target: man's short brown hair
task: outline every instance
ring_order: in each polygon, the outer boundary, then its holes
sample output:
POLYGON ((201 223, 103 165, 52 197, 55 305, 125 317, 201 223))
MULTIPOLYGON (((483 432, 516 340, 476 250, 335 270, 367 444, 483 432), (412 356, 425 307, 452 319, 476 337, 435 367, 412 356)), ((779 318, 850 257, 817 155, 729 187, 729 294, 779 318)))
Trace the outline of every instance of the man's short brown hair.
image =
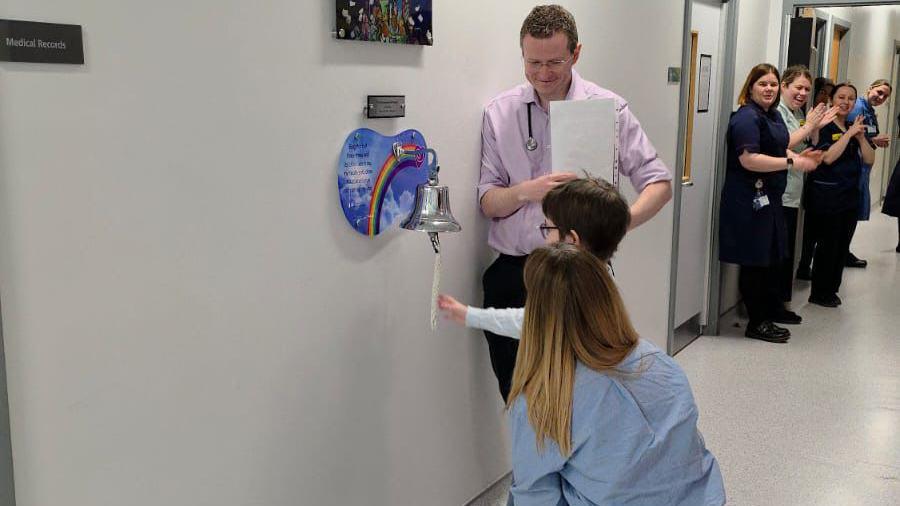
POLYGON ((541 5, 533 8, 524 21, 520 33, 520 46, 526 35, 530 35, 535 38, 542 39, 550 38, 556 33, 561 32, 567 35, 568 41, 568 50, 573 54, 578 44, 578 36, 576 24, 573 16, 568 10, 558 5, 541 5))
POLYGON ((626 234, 631 218, 629 206, 615 186, 604 180, 593 178, 580 178, 561 184, 547 193, 542 202, 542 208, 546 217, 550 219, 557 228, 561 240, 573 231, 577 232, 583 247, 604 261, 609 260, 626 234))

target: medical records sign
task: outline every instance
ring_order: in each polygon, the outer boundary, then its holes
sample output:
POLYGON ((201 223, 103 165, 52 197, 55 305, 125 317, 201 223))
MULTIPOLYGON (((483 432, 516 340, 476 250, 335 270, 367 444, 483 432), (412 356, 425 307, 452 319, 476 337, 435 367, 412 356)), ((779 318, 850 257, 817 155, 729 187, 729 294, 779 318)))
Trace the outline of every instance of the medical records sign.
POLYGON ((0 19, 0 61, 39 63, 84 64, 84 58, 81 25, 56 24, 0 19))

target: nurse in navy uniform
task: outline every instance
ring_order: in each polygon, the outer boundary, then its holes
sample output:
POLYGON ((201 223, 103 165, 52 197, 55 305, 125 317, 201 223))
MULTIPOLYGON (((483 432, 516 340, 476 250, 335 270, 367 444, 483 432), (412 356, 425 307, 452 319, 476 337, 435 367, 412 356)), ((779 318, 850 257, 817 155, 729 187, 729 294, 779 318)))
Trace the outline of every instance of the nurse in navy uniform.
POLYGON ((835 86, 831 95, 832 104, 838 107, 837 118, 820 130, 819 141, 816 147, 824 152, 823 162, 820 168, 808 178, 805 206, 819 228, 814 232, 818 240, 813 262, 811 294, 808 302, 827 307, 838 307, 842 302, 838 294, 859 210, 860 197, 859 186, 864 164, 871 166, 875 158, 874 149, 866 137, 866 127, 863 116, 857 116, 853 123, 848 123, 847 119, 856 100, 857 92, 855 87, 847 82, 835 86))
POLYGON ((740 108, 732 115, 727 132, 727 168, 720 208, 720 261, 740 265, 739 289, 749 316, 749 322, 745 333, 747 337, 777 343, 787 342, 791 332, 773 322, 783 308, 778 291, 779 267, 787 252, 787 235, 782 202, 789 167, 804 172, 815 170, 823 153, 809 149, 797 154, 788 150, 789 132, 776 108, 780 98, 780 77, 776 68, 769 64, 759 64, 750 71, 739 96, 740 108))

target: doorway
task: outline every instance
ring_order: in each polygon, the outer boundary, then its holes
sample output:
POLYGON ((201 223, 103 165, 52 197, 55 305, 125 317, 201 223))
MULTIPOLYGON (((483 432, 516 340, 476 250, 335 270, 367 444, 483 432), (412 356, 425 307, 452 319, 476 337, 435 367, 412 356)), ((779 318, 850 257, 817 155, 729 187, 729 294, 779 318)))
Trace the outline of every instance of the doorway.
POLYGON ((679 197, 676 201, 677 239, 673 287, 674 307, 672 316, 673 336, 670 353, 677 353, 700 335, 707 322, 707 300, 709 296, 710 246, 714 180, 716 172, 722 69, 727 4, 723 4, 720 0, 691 0, 689 60, 685 77, 688 81, 688 100, 686 108, 686 133, 683 139, 683 156, 680 160, 681 172, 676 184, 680 182, 679 197))

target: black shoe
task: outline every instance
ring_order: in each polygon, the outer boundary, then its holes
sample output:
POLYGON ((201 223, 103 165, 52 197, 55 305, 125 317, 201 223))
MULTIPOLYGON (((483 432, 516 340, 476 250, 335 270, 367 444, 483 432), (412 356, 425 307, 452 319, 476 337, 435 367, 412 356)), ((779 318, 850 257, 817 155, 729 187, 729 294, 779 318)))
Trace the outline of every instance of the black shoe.
POLYGON ((763 325, 767 325, 772 333, 782 336, 786 339, 790 338, 791 334, 790 330, 786 328, 776 325, 770 321, 765 321, 767 322, 763 322, 763 325))
POLYGON ((896 252, 899 253, 900 253, 900 244, 898 244, 898 245, 895 249, 896 252))
POLYGON ((802 266, 797 269, 796 276, 797 280, 802 280, 811 281, 811 272, 809 267, 804 267, 802 266))
POLYGON ((781 309, 783 310, 778 311, 772 321, 776 323, 795 325, 802 323, 802 317, 794 312, 785 309, 781 309))
POLYGON ((841 303, 840 299, 836 295, 832 294, 833 295, 810 295, 808 301, 813 304, 816 304, 821 306, 830 308, 834 308, 838 307, 841 303))
MULTIPOLYGON (((765 321, 753 327, 748 327, 745 332, 745 336, 752 339, 756 339, 774 343, 786 343, 789 338, 789 333, 786 335, 777 331, 778 327, 774 326, 771 322, 765 321)), ((781 330, 786 331, 786 329, 782 329, 781 330)))
POLYGON ((842 303, 842 301, 840 297, 836 294, 834 294, 833 297, 834 300, 837 304, 839 307, 842 303))
POLYGON ((862 259, 857 258, 854 254, 849 253, 845 261, 845 266, 853 268, 866 268, 867 264, 867 261, 862 259))

